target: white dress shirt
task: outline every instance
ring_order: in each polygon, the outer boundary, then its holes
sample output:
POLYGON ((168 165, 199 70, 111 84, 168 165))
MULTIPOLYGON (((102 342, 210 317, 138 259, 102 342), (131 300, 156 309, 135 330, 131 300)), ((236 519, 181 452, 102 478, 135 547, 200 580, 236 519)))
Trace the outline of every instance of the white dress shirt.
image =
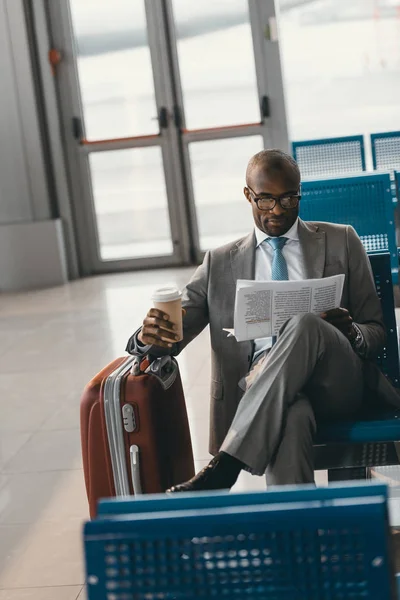
MULTIPOLYGON (((298 218, 295 223, 282 237, 288 238, 286 243, 283 248, 282 252, 287 264, 289 280, 300 280, 305 279, 305 271, 302 251, 298 235, 298 218)), ((266 281, 271 280, 272 270, 272 263, 274 250, 267 242, 263 242, 271 238, 266 233, 255 227, 256 244, 255 265, 255 279, 259 281, 266 281)), ((255 344, 253 361, 263 352, 272 346, 272 338, 259 338, 255 340, 255 344)))

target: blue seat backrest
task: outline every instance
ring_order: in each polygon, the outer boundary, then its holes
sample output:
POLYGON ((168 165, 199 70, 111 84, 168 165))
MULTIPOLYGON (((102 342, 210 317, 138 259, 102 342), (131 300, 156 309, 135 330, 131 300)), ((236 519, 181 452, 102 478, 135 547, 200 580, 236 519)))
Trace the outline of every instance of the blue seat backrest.
POLYGON ((245 492, 233 494, 227 491, 179 494, 171 495, 166 503, 166 494, 143 495, 120 498, 109 498, 100 500, 98 507, 98 518, 106 519, 118 515, 128 514, 151 513, 170 511, 193 510, 230 507, 247 507, 253 505, 297 502, 322 501, 326 502, 341 498, 355 498, 367 495, 382 495, 386 489, 384 484, 374 482, 372 486, 361 481, 354 483, 350 486, 346 483, 333 484, 328 487, 316 488, 312 485, 288 486, 273 488, 269 491, 245 492))
POLYGON ((353 173, 364 171, 366 167, 365 160, 364 140, 362 135, 358 136, 352 136, 294 142, 292 144, 292 153, 299 166, 302 177, 312 177, 336 175, 340 176, 346 173, 353 173))
POLYGON ((367 489, 363 496, 338 493, 328 500, 321 499, 316 489, 314 499, 263 504, 250 503, 246 506, 223 506, 192 510, 189 501, 187 509, 168 511, 169 499, 164 497, 165 511, 145 512, 92 521, 84 526, 84 537, 89 600, 151 600, 166 599, 189 600, 197 598, 223 598, 284 600, 322 598, 340 598, 389 600, 395 584, 389 551, 389 533, 386 489, 382 485, 382 493, 376 493, 373 486, 370 494, 367 489))
POLYGON ((385 170, 400 169, 400 131, 393 132, 377 133, 371 135, 371 143, 373 163, 373 168, 376 170, 385 170))
POLYGON ((396 387, 400 386, 399 356, 397 330, 393 290, 390 261, 390 257, 388 253, 382 253, 380 254, 371 254, 369 257, 374 277, 376 289, 381 301, 384 321, 387 334, 387 340, 386 345, 382 353, 377 360, 380 368, 396 387))
POLYGON ((389 251, 391 255, 391 264, 393 276, 397 277, 398 267, 398 262, 394 216, 394 209, 390 173, 374 173, 353 177, 333 178, 308 181, 302 182, 302 197, 300 205, 300 215, 304 220, 313 221, 321 221, 353 225, 368 252, 380 252, 389 251))

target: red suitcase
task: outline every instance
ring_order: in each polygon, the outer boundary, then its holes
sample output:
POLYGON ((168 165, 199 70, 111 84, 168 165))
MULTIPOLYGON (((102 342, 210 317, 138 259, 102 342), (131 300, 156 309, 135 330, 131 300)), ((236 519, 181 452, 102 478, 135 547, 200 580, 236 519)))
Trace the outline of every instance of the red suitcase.
POLYGON ((173 485, 189 479, 195 474, 190 434, 184 396, 178 366, 175 360, 168 356, 151 361, 147 358, 140 362, 138 358, 130 356, 116 359, 91 380, 85 388, 81 402, 81 437, 84 473, 91 518, 95 517, 99 498, 134 494, 163 492, 173 485))

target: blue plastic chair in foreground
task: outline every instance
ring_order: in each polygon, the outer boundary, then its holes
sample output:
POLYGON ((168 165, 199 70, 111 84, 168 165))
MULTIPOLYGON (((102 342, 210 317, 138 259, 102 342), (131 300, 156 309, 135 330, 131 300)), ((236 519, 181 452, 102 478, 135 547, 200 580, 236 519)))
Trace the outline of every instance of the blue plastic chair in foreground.
POLYGON ((388 173, 374 173, 351 177, 334 178, 306 181, 302 183, 302 197, 300 205, 300 216, 305 220, 349 224, 354 227, 368 252, 390 252, 393 282, 398 284, 398 257, 394 217, 394 203, 391 188, 391 179, 388 173))
POLYGON ((231 598, 255 600, 369 600, 394 600, 396 583, 391 559, 386 487, 382 484, 319 489, 302 488, 243 494, 182 495, 178 498, 158 497, 108 502, 108 514, 101 511, 97 520, 85 524, 84 539, 89 600, 190 600, 196 598, 231 598))
POLYGON ((376 133, 370 135, 371 141, 373 164, 374 170, 389 170, 400 169, 400 131, 396 131, 394 132, 376 133))
MULTIPOLYGON (((328 470, 330 481, 365 478, 367 477, 369 467, 378 466, 399 465, 399 459, 393 443, 400 440, 400 411, 386 407, 366 410, 357 420, 340 422, 320 427, 317 435, 315 463, 316 470, 328 470)), ((396 322, 390 264, 389 253, 369 255, 374 276, 376 288, 381 300, 385 325, 387 332, 387 342, 384 350, 377 360, 379 366, 395 387, 400 387, 399 356, 396 322)))
POLYGON ((366 169, 364 145, 364 140, 362 135, 358 136, 353 136, 292 142, 292 153, 299 166, 302 177, 312 177, 336 175, 340 176, 347 173, 357 173, 366 169))

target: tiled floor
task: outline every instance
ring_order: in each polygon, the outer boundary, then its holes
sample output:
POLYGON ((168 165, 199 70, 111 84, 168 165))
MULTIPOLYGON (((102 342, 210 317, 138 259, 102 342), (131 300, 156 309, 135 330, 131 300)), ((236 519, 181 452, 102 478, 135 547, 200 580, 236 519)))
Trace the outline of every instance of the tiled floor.
MULTIPOLYGON (((150 305, 151 291, 159 284, 172 281, 183 287, 193 269, 157 271, 97 277, 72 283, 68 286, 31 293, 0 296, 0 600, 83 600, 83 572, 80 534, 82 522, 88 515, 81 460, 79 424, 79 399, 85 383, 108 362, 123 352, 128 337, 140 324, 150 305)), ((208 394, 209 366, 208 333, 204 332, 185 352, 179 360, 187 399, 197 466, 203 465, 209 457, 207 449, 209 399, 208 394)), ((238 485, 264 486, 263 480, 246 477, 238 485)))
MULTIPOLYGON (((140 324, 150 305, 151 291, 159 284, 174 282, 183 287, 193 269, 183 269, 104 276, 74 282, 66 286, 49 290, 15 295, 0 295, 0 600, 84 600, 84 581, 80 534, 82 522, 88 515, 81 460, 79 424, 79 399, 85 383, 108 362, 123 352, 128 337, 140 324)), ((208 387, 210 364, 208 332, 206 330, 179 358, 188 407, 197 468, 204 465, 210 457, 207 450, 209 400, 208 387)), ((235 489, 264 489, 264 480, 243 473, 235 489)))

